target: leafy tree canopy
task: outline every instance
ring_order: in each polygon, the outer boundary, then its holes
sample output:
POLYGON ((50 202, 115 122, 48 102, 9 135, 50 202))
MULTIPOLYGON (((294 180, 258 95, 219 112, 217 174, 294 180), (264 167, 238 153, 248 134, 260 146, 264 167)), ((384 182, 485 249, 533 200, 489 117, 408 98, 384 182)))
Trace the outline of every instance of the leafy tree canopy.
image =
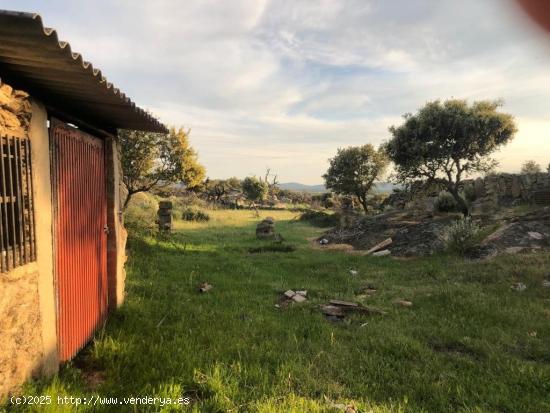
POLYGON ((533 160, 528 160, 522 165, 521 169, 521 173, 524 174, 535 174, 543 172, 540 166, 540 165, 533 160))
POLYGON ((189 130, 171 128, 168 134, 163 134, 140 131, 120 130, 118 134, 121 151, 121 160, 123 172, 123 179, 128 191, 128 196, 125 202, 125 207, 135 193, 148 191, 165 187, 171 184, 182 182, 189 190, 197 187, 204 180, 205 170, 203 166, 199 164, 196 153, 190 145, 188 140, 189 130))
POLYGON ((254 176, 252 177, 246 177, 242 183, 242 187, 243 193, 247 200, 252 203, 259 202, 265 200, 268 194, 269 187, 267 183, 254 176))
POLYGON ((329 160, 330 165, 328 171, 323 176, 326 187, 338 194, 356 196, 366 213, 368 208, 367 196, 376 180, 380 178, 385 172, 389 164, 389 160, 384 150, 381 148, 377 150, 370 143, 359 147, 350 147, 342 149, 338 149, 337 155, 333 158, 329 160))
POLYGON ((390 159, 394 162, 398 181, 408 183, 414 180, 422 180, 426 182, 440 181, 444 183, 461 208, 464 214, 468 214, 468 208, 465 202, 459 195, 459 188, 464 176, 473 173, 490 171, 497 163, 489 155, 513 139, 516 131, 516 125, 512 116, 497 110, 503 104, 499 101, 479 101, 470 105, 464 100, 449 100, 442 102, 438 100, 428 103, 415 114, 405 114, 403 125, 390 127, 391 139, 385 146, 390 159))

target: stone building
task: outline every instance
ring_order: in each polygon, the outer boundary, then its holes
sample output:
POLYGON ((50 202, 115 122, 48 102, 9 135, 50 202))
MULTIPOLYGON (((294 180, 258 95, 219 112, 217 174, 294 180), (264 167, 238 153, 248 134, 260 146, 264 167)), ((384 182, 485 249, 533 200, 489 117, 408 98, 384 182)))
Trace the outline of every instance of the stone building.
POLYGON ((54 374, 61 363, 71 359, 89 340, 110 312, 122 303, 124 296, 124 269, 126 234, 122 219, 122 201, 125 196, 116 137, 117 129, 127 129, 166 132, 166 127, 141 109, 103 77, 102 73, 71 50, 69 43, 58 41, 56 31, 43 27, 40 15, 0 11, 0 351, 0 397, 13 391, 30 376, 54 374))

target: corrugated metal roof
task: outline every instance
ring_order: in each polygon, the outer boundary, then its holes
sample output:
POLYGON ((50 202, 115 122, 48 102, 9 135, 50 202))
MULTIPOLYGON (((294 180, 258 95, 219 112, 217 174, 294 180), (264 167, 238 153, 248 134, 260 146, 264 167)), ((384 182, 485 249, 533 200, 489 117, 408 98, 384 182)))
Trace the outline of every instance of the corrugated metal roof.
POLYGON ((72 51, 69 43, 58 40, 57 32, 53 29, 45 28, 39 15, 35 14, 0 10, 0 77, 12 86, 25 90, 43 101, 47 106, 75 117, 95 127, 114 132, 116 128, 162 132, 167 132, 166 127, 147 112, 137 106, 123 93, 108 82, 99 69, 94 68, 91 63, 84 61, 81 55, 72 51))

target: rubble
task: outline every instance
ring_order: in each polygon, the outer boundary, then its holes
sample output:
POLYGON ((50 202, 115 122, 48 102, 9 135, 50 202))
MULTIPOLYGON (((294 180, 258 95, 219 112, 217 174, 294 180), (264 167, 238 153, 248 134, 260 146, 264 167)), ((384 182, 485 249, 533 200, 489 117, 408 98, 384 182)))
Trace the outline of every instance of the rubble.
POLYGON ((204 293, 208 291, 214 287, 210 284, 206 282, 203 282, 199 287, 199 292, 204 293))
POLYGON ((306 290, 299 290, 295 291, 291 290, 286 290, 282 295, 282 301, 279 305, 286 303, 287 304, 292 301, 294 302, 301 303, 307 301, 307 295, 308 291, 306 290))
POLYGON ((516 283, 514 283, 511 287, 511 289, 520 292, 524 291, 528 288, 527 287, 524 283, 520 282, 516 283))
POLYGON ((324 304, 320 306, 321 311, 329 320, 334 321, 338 321, 342 319, 347 315, 353 313, 369 315, 384 315, 385 311, 375 307, 369 306, 364 306, 357 303, 333 299, 334 300, 330 300, 328 304, 324 304))
MULTIPOLYGON (((325 239, 329 242, 335 244, 348 244, 359 250, 373 250, 373 257, 378 251, 391 245, 391 256, 420 256, 429 255, 444 249, 444 243, 439 236, 445 227, 458 218, 461 214, 450 214, 438 217, 427 213, 416 214, 406 211, 392 211, 377 215, 363 218, 357 221, 352 228, 343 228, 339 227, 331 230, 322 237, 319 242, 325 239)), ((389 254, 385 251, 382 255, 389 254)))

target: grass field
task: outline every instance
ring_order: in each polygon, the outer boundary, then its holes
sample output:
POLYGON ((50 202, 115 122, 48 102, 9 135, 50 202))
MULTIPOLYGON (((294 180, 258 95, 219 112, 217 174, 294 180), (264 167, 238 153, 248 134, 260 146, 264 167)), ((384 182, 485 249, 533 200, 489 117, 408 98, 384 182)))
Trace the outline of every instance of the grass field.
MULTIPOLYGON (((139 411, 254 412, 323 412, 344 411, 336 404, 353 404, 360 412, 550 412, 550 288, 542 288, 543 276, 550 271, 550 255, 510 256, 483 263, 468 262, 448 255, 412 260, 366 257, 312 248, 307 239, 320 234, 320 230, 303 223, 289 222, 295 214, 288 212, 261 212, 261 216, 274 216, 287 243, 297 246, 296 252, 251 254, 247 249, 267 243, 255 239, 254 226, 258 219, 249 211, 212 211, 213 219, 207 223, 176 223, 177 233, 169 240, 159 241, 152 238, 132 238, 129 243, 129 254, 126 303, 75 361, 64 368, 56 379, 27 384, 24 394, 57 395, 143 396, 190 397, 192 404, 184 408, 171 406, 97 407, 76 407, 52 405, 38 411, 139 411), (328 322, 319 311, 319 305, 333 298, 356 301, 386 309, 387 315, 350 317, 343 323, 328 322), (282 309, 274 307, 282 290, 307 288, 309 301, 282 309), (373 284, 378 291, 367 298, 355 296, 358 289, 368 283, 373 284), (199 294, 196 287, 205 280, 215 287, 205 294, 199 294), (515 282, 524 282, 528 288, 520 293, 509 288, 515 282), (410 308, 394 304, 400 298, 414 302, 410 308), (350 276, 349 269, 358 270, 358 275, 350 276)), ((35 411, 30 407, 9 407, 12 411, 35 411)))

